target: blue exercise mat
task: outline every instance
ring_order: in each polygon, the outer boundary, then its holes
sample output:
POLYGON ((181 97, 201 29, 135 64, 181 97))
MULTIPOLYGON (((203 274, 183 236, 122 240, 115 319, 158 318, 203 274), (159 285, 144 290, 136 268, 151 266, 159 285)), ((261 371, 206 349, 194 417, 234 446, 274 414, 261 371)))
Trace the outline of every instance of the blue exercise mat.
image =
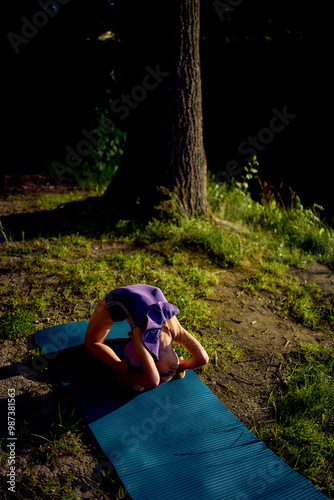
MULTIPOLYGON (((35 333, 35 337, 46 358, 84 417, 104 454, 112 464, 129 494, 133 500, 319 500, 327 498, 307 480, 287 465, 246 428, 217 398, 192 370, 188 370, 185 377, 140 393, 125 391, 121 389, 115 376, 111 370, 93 357, 83 346, 84 338, 88 322, 79 322, 52 327, 35 333)), ((126 321, 114 324, 106 340, 122 359, 124 346, 128 340, 128 325, 126 321)))

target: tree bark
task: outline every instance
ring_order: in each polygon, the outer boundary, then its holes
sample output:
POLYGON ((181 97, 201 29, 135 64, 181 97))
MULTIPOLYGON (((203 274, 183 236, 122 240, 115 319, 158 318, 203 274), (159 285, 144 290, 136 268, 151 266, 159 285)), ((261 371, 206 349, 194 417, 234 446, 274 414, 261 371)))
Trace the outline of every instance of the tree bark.
POLYGON ((141 6, 128 11, 135 23, 129 23, 126 34, 128 70, 133 68, 133 78, 126 91, 119 95, 113 110, 121 117, 121 105, 124 125, 128 133, 126 145, 121 164, 119 169, 104 195, 105 200, 128 216, 141 210, 146 214, 153 213, 156 206, 166 197, 166 193, 176 192, 184 210, 191 215, 205 214, 207 209, 206 194, 206 160, 203 142, 203 129, 199 42, 200 38, 200 0, 172 0, 165 4, 168 12, 161 12, 161 3, 155 2, 160 8, 150 2, 137 2, 141 6), (157 18, 153 27, 152 15, 157 18))

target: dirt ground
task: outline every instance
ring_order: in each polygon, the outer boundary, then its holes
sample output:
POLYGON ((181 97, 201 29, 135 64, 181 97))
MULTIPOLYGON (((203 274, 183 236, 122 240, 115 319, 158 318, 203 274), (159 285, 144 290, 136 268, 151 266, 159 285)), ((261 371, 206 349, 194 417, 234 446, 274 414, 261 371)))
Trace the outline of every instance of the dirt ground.
MULTIPOLYGON (((327 343, 323 334, 301 326, 292 318, 280 314, 274 306, 273 301, 278 298, 265 293, 254 296, 243 291, 242 284, 246 277, 240 270, 222 270, 219 274, 220 280, 209 300, 214 309, 216 319, 215 326, 208 330, 196 329, 200 335, 220 338, 222 347, 206 369, 199 369, 198 373, 223 404, 246 425, 250 428, 270 418, 270 410, 268 406, 268 396, 272 390, 279 391, 284 383, 285 365, 294 362, 294 356, 301 342, 327 343), (227 339, 232 352, 223 350, 227 339)), ((10 340, 0 340, 1 416, 6 414, 8 389, 15 388, 16 396, 17 425, 21 433, 21 444, 18 443, 16 460, 17 476, 21 475, 21 486, 17 498, 46 498, 38 485, 54 480, 64 485, 68 481, 81 487, 75 498, 114 498, 114 487, 98 473, 98 465, 105 461, 95 446, 94 440, 85 425, 79 424, 84 446, 77 443, 75 435, 71 430, 71 425, 80 419, 80 415, 72 412, 72 406, 50 370, 39 372, 32 369, 31 362, 37 345, 31 335, 28 339, 10 340), (64 446, 63 454, 54 455, 53 443, 32 435, 50 436, 50 431, 65 440, 69 446, 64 446), (60 424, 67 427, 67 433, 62 435, 60 424)), ((304 270, 296 269, 292 271, 300 277, 301 281, 313 281, 319 285, 334 304, 334 273, 321 264, 311 263, 304 270)), ((15 213, 20 207, 20 198, 12 199, 7 194, 23 193, 34 195, 37 179, 23 179, 15 188, 7 178, 4 195, 0 200, 0 216, 15 213)), ((56 188, 52 180, 39 179, 37 192, 54 193, 56 188)), ((2 452, 3 465, 1 469, 0 486, 3 490, 2 498, 7 498, 5 453, 2 452)), ((2 417, 0 425, 1 435, 7 436, 7 424, 2 417)), ((94 256, 98 257, 99 251, 105 251, 94 246, 94 256)), ((46 327, 46 323, 37 325, 36 330, 46 327)), ((29 203, 23 210, 29 211, 33 203, 29 203)))
MULTIPOLYGON (((267 406, 268 394, 274 390, 279 390, 284 382, 285 365, 294 363, 293 359, 300 343, 325 343, 329 340, 321 333, 302 326, 291 318, 279 313, 272 303, 278 298, 265 293, 255 296, 243 292, 241 284, 247 277, 240 272, 235 271, 223 271, 220 283, 215 289, 213 297, 209 299, 217 303, 216 307, 218 319, 217 324, 219 332, 224 331, 224 337, 229 332, 229 341, 242 352, 240 356, 232 357, 221 355, 212 376, 203 376, 210 388, 222 402, 249 428, 271 417, 267 406)), ((303 280, 315 280, 334 300, 334 273, 323 266, 312 263, 309 270, 299 271, 303 280)))

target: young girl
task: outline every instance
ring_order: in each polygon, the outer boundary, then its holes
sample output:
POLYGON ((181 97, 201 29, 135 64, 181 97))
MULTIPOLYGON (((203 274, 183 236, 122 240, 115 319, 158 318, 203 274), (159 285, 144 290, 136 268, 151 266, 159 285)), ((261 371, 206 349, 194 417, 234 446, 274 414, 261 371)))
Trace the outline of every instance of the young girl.
POLYGON ((146 388, 153 388, 174 378, 182 378, 186 369, 196 368, 207 363, 209 359, 207 354, 199 342, 182 327, 176 317, 180 310, 172 304, 168 302, 159 288, 143 284, 139 284, 117 288, 108 293, 96 309, 89 322, 85 339, 85 346, 91 353, 118 373, 118 377, 123 387, 146 388), (124 352, 127 357, 121 361, 114 351, 108 346, 103 343, 114 322, 120 321, 127 320, 131 328, 130 341, 126 346, 124 352), (192 357, 186 359, 179 358, 173 348, 173 341, 184 346, 192 357), (130 368, 135 367, 141 367, 141 371, 130 368))

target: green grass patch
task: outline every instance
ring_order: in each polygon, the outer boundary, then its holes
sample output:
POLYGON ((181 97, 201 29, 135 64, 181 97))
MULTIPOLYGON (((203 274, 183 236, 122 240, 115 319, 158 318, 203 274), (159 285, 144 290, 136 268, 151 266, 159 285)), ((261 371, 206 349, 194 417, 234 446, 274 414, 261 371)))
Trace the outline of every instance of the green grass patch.
POLYGON ((200 265, 197 258, 196 264, 187 252, 166 256, 162 253, 152 255, 149 249, 129 246, 129 251, 111 252, 92 258, 92 242, 84 236, 60 237, 48 240, 44 239, 35 240, 32 244, 22 243, 21 249, 15 244, 8 243, 4 252, 3 279, 1 279, 3 311, 1 316, 2 338, 22 336, 26 332, 30 334, 36 327, 36 321, 44 315, 52 315, 55 310, 66 308, 67 314, 74 313, 73 319, 81 320, 84 315, 89 319, 91 312, 90 303, 96 303, 103 298, 105 294, 115 287, 127 284, 150 283, 160 287, 171 302, 175 302, 181 310, 182 321, 188 326, 199 325, 210 318, 208 303, 202 300, 209 295, 213 286, 217 281, 217 277, 212 270, 200 265), (5 277, 11 273, 16 276, 9 283, 5 277), (77 304, 81 304, 80 309, 75 309, 77 304), (202 301, 202 307, 197 305, 202 301))
POLYGON ((22 310, 19 303, 16 311, 5 311, 3 315, 1 316, 0 321, 1 330, 5 333, 5 338, 20 338, 25 337, 33 333, 36 327, 36 322, 38 318, 37 314, 29 310, 22 310))
POLYGON ((306 256, 310 259, 314 258, 334 269, 334 230, 321 220, 320 213, 323 208, 315 204, 310 209, 303 206, 298 196, 292 197, 290 206, 285 206, 272 196, 263 197, 263 203, 254 201, 247 189, 247 183, 240 183, 234 182, 228 184, 215 183, 213 179, 209 177, 208 182, 208 198, 213 210, 223 218, 241 221, 256 230, 262 229, 269 233, 280 249, 282 254, 288 254, 290 250, 296 253, 296 249, 301 251, 301 255, 306 256))
POLYGON ((172 253, 185 249, 189 249, 204 254, 213 262, 223 267, 231 267, 238 264, 241 260, 242 254, 242 246, 240 238, 238 234, 230 234, 207 219, 203 218, 191 219, 193 218, 183 218, 183 220, 178 222, 170 221, 162 221, 154 220, 148 224, 143 235, 139 239, 139 241, 145 239, 159 241, 172 253))
POLYGON ((334 376, 334 348, 316 345, 300 346, 293 364, 287 366, 284 378, 284 389, 281 395, 276 394, 272 395, 269 401, 272 406, 274 418, 255 430, 257 435, 290 465, 301 473, 314 483, 322 487, 325 495, 334 494, 334 480, 333 473, 334 459, 334 394, 333 390, 334 376))

